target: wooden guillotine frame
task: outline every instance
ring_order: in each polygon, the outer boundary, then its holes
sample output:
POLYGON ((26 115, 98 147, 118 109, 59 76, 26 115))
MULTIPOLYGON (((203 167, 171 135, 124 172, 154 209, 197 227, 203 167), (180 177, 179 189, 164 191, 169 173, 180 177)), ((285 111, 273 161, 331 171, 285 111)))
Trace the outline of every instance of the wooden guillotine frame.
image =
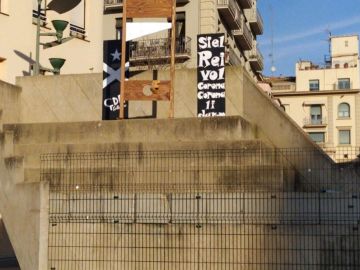
POLYGON ((119 118, 124 120, 124 102, 132 100, 149 101, 161 101, 170 100, 169 117, 174 118, 174 93, 175 71, 175 54, 176 38, 175 34, 176 14, 176 0, 123 0, 122 33, 121 39, 122 45, 121 72, 120 93, 120 109, 119 118), (170 66, 170 80, 166 81, 152 80, 125 80, 126 48, 126 23, 128 18, 166 18, 171 20, 172 27, 171 30, 170 66), (144 88, 149 87, 152 94, 148 95, 144 95, 144 88))

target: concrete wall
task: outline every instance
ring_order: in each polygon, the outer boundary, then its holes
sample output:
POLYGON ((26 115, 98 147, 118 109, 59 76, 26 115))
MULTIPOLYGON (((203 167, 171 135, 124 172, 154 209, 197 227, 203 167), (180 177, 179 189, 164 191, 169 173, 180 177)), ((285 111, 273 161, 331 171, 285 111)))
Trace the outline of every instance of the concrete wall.
MULTIPOLYGON (((86 75, 74 75, 41 77, 37 78, 29 77, 18 78, 18 85, 24 88, 20 97, 21 116, 20 123, 69 122, 101 120, 102 84, 102 76, 98 74, 86 75)), ((258 87, 253 79, 241 68, 226 68, 226 116, 234 116, 238 115, 243 117, 259 128, 263 135, 277 147, 281 148, 302 147, 311 148, 315 146, 301 129, 258 87), (284 131, 279 134, 279 130, 284 131)), ((195 69, 180 69, 176 71, 175 94, 175 118, 181 118, 197 117, 197 74, 195 69)), ((152 102, 130 102, 130 116, 137 117, 147 117, 152 115, 152 102)), ((157 118, 168 118, 169 102, 162 101, 158 103, 157 118)), ((149 71, 134 77, 134 79, 152 79, 152 75, 149 71)), ((161 71, 158 79, 169 79, 169 71, 161 71)))
POLYGON ((21 88, 4 82, 0 81, 0 132, 2 129, 2 124, 4 123, 19 122, 20 120, 20 104, 21 88))
POLYGON ((34 77, 17 77, 17 85, 23 89, 20 98, 21 122, 25 123, 42 122, 66 122, 83 121, 100 120, 102 112, 102 76, 99 74, 87 74, 83 75, 74 75, 34 77))

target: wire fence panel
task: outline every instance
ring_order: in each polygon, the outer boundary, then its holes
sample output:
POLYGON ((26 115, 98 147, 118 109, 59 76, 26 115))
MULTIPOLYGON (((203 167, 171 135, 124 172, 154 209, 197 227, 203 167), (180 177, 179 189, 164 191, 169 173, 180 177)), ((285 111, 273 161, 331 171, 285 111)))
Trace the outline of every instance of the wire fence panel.
POLYGON ((250 269, 256 270, 281 269, 360 269, 360 235, 359 231, 360 211, 360 195, 357 159, 339 164, 317 151, 304 149, 243 149, 155 151, 61 154, 41 155, 41 180, 49 182, 49 231, 48 252, 49 270, 108 269, 250 269))

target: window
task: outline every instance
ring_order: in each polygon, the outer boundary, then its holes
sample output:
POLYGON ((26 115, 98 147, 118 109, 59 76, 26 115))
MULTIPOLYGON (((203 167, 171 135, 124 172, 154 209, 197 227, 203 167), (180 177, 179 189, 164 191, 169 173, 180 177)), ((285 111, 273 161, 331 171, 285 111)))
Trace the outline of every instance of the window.
MULTIPOLYGON (((121 40, 122 28, 122 17, 120 17, 115 19, 115 35, 117 40, 121 40)), ((127 22, 129 23, 134 21, 133 20, 132 18, 127 18, 127 22)), ((132 40, 131 44, 135 44, 134 40, 133 42, 132 40)))
POLYGON ((347 39, 345 42, 345 47, 348 47, 349 44, 347 39))
POLYGON ((323 132, 311 132, 309 133, 308 133, 310 137, 314 142, 319 143, 324 143, 325 141, 325 133, 323 132))
POLYGON ((339 130, 339 144, 342 145, 347 145, 351 144, 351 137, 350 130, 339 130))
POLYGON ((319 89, 319 80, 310 80, 309 83, 309 87, 310 91, 318 91, 319 89))
POLYGON ((81 39, 85 39, 85 32, 86 34, 85 27, 85 0, 81 0, 79 4, 73 9, 70 12, 70 35, 81 39))
POLYGON ((350 116, 350 105, 347 103, 341 103, 338 108, 338 117, 341 118, 349 118, 350 116))
POLYGON ((116 18, 115 21, 116 36, 116 40, 120 40, 121 39, 121 35, 122 31, 121 33, 122 25, 122 18, 116 18))
POLYGON ((310 108, 310 110, 311 124, 315 124, 314 125, 318 124, 322 124, 322 110, 321 105, 312 105, 310 108))
POLYGON ((350 79, 348 78, 341 78, 343 79, 338 79, 338 89, 350 89, 350 79))

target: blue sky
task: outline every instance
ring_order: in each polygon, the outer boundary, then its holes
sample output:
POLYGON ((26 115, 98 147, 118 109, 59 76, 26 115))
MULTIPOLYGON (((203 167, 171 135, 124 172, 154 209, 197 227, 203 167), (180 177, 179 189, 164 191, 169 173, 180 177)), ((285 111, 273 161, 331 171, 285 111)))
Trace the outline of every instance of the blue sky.
POLYGON ((274 45, 274 57, 275 65, 277 70, 274 75, 292 76, 295 72, 295 63, 300 59, 311 60, 316 63, 323 63, 324 55, 328 53, 329 48, 327 40, 329 30, 333 35, 352 34, 360 34, 360 0, 258 0, 258 7, 264 20, 265 31, 263 35, 258 37, 258 43, 265 60, 265 67, 263 73, 266 75, 271 75, 271 60, 269 55, 271 54, 271 32, 273 27, 274 45))

